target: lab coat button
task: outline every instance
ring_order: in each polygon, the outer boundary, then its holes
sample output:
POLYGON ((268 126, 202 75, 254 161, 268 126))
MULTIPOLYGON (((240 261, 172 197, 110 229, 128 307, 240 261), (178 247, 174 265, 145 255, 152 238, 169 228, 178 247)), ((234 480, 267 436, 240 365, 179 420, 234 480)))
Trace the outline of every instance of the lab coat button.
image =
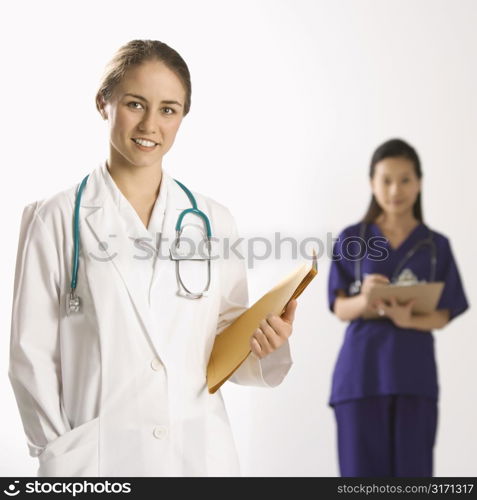
POLYGON ((154 358, 151 362, 151 368, 156 371, 158 371, 161 369, 162 365, 162 364, 159 358, 154 358))
POLYGON ((166 436, 167 432, 167 428, 166 427, 162 425, 157 425, 159 426, 154 427, 153 433, 154 437, 158 439, 162 439, 166 436))

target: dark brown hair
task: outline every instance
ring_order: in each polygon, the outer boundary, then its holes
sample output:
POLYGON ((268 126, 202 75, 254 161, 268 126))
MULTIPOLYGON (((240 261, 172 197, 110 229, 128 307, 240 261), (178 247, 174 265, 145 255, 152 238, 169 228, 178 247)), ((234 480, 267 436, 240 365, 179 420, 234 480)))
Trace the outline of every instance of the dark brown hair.
MULTIPOLYGON (((392 139, 385 142, 378 147, 372 155, 369 174, 370 179, 374 178, 376 164, 382 160, 389 158, 405 158, 409 160, 413 163, 416 176, 420 179, 422 178, 422 173, 420 160, 416 151, 411 145, 400 139, 392 139)), ((369 206, 365 215, 361 222, 369 223, 373 223, 382 212, 382 208, 380 207, 373 193, 369 206)), ((413 207, 413 212, 414 216, 418 221, 423 222, 423 216, 421 202, 421 193, 419 192, 413 207)))
POLYGON ((133 40, 120 47, 106 67, 100 82, 100 86, 95 98, 96 103, 96 107, 100 112, 99 97, 102 96, 106 102, 110 99, 114 89, 122 79, 129 68, 139 65, 144 62, 152 60, 157 60, 162 62, 172 71, 177 75, 184 87, 186 95, 183 112, 184 116, 188 113, 191 105, 191 82, 189 70, 183 58, 173 49, 166 44, 156 40, 133 40))

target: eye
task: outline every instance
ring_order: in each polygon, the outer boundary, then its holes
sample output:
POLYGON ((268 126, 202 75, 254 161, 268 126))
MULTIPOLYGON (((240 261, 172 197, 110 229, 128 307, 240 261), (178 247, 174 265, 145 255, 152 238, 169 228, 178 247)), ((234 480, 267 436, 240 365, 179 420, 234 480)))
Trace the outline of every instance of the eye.
POLYGON ((137 104, 141 106, 142 108, 142 104, 140 102, 134 101, 132 101, 127 104, 128 107, 132 107, 132 109, 139 109, 141 108, 134 107, 135 104, 137 104), (133 106, 131 106, 132 104, 133 106))
POLYGON ((165 115, 171 115, 176 113, 175 109, 174 109, 170 107, 166 107, 162 108, 162 109, 165 115))
POLYGON ((403 183, 407 183, 411 180, 407 177, 405 178, 403 178, 402 181, 403 183))
POLYGON ((384 184, 387 185, 388 185, 392 182, 391 181, 389 178, 385 178, 384 180, 384 184))

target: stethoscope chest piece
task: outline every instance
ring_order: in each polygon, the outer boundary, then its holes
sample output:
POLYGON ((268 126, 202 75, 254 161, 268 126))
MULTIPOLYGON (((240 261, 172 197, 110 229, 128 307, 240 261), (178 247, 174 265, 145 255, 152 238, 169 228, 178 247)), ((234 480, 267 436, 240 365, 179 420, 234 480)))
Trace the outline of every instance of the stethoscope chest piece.
POLYGON ((361 280, 354 280, 349 287, 349 295, 356 295, 360 293, 362 283, 361 280))
POLYGON ((72 291, 67 294, 66 301, 66 312, 68 316, 74 313, 78 313, 80 311, 81 303, 80 297, 76 294, 74 290, 70 290, 72 291))

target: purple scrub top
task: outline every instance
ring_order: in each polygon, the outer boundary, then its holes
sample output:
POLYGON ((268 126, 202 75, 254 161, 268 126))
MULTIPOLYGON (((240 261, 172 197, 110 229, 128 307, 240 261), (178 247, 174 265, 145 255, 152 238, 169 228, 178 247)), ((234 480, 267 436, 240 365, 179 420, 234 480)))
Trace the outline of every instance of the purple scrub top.
MULTIPOLYGON (((438 398, 437 372, 434 351, 434 339, 432 333, 413 329, 405 329, 395 326, 389 318, 375 320, 356 319, 350 322, 346 329, 344 341, 341 347, 333 374, 331 395, 329 401, 330 406, 343 401, 377 395, 408 394, 438 398)), ((374 223, 368 224, 365 235, 366 246, 359 244, 360 222, 343 230, 334 245, 328 285, 329 308, 332 312, 337 290, 344 290, 349 296, 349 286, 354 280, 355 260, 364 249, 365 254, 361 262, 361 279, 364 274, 377 273, 385 275, 390 279, 399 263, 410 249, 420 241, 429 237, 429 228, 423 223, 419 224, 397 249, 393 249, 374 223)), ((442 234, 432 231, 433 239, 436 245, 437 259, 435 281, 443 281, 445 285, 437 309, 449 309, 451 320, 469 308, 456 263, 453 256, 449 240, 442 234)), ((410 269, 419 280, 429 281, 431 269, 431 248, 424 244, 405 265, 403 269, 410 269)))

